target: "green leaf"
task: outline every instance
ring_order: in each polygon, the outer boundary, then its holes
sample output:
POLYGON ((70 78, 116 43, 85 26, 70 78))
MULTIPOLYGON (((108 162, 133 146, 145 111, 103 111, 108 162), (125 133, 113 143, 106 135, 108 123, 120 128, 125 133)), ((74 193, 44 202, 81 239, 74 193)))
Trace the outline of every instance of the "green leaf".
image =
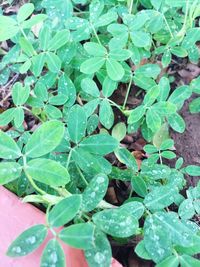
POLYGON ((88 78, 85 78, 81 80, 81 87, 83 91, 90 95, 94 97, 99 97, 100 95, 99 89, 98 88, 96 84, 92 79, 88 78))
POLYGON ((116 139, 111 136, 107 134, 97 134, 86 138, 79 144, 79 148, 80 147, 86 151, 90 152, 91 153, 102 155, 104 155, 108 154, 112 152, 117 148, 119 143, 118 142, 116 139))
POLYGON ((27 85, 24 86, 24 88, 20 82, 16 82, 18 83, 15 83, 12 89, 12 98, 15 105, 21 105, 25 104, 25 103, 27 100, 29 96, 30 92, 30 87, 27 85))
POLYGON ((195 209, 193 204, 193 200, 191 199, 185 199, 180 205, 178 211, 179 216, 184 220, 186 220, 190 219, 194 216, 195 212, 195 209))
POLYGON ((124 164, 130 168, 135 172, 139 171, 138 170, 138 167, 137 162, 133 154, 131 154, 128 150, 128 149, 120 147, 116 151, 115 149, 115 154, 119 161, 124 164))
POLYGON ((48 219, 49 224, 54 227, 59 227, 64 225, 71 221, 76 215, 79 211, 81 205, 81 201, 82 201, 81 195, 72 195, 62 200, 57 204, 53 207, 53 209, 49 212, 48 219))
POLYGON ((64 135, 64 130, 65 130, 64 126, 60 121, 52 120, 53 121, 46 122, 41 125, 31 136, 28 142, 25 147, 25 151, 27 156, 32 158, 39 157, 40 157, 54 150, 60 143, 64 135))
POLYGON ((200 166, 190 165, 185 168, 186 173, 192 176, 200 176, 200 166))
POLYGON ((121 122, 118 123, 113 127, 112 132, 112 136, 120 142, 122 140, 123 140, 126 135, 126 127, 125 123, 121 122))
POLYGON ((120 208, 105 210, 99 212, 93 215, 93 220, 97 227, 104 232, 112 236, 117 237, 127 237, 131 236, 135 234, 138 228, 138 221, 127 210, 123 210, 123 206, 120 207, 120 208))
POLYGON ((169 95, 170 91, 170 83, 168 78, 164 77, 162 77, 159 82, 160 92, 160 93, 157 99, 159 100, 157 101, 166 101, 169 95))
POLYGON ((159 95, 160 91, 160 87, 159 86, 155 86, 153 87, 147 91, 147 93, 144 98, 143 103, 143 104, 147 106, 151 106, 155 101, 159 95))
POLYGON ((170 256, 165 259, 161 262, 156 265, 156 267, 178 267, 179 265, 179 259, 178 257, 173 255, 174 256, 170 256))
POLYGON ((105 57, 105 56, 107 53, 107 51, 105 47, 97 43, 93 42, 88 42, 84 44, 84 48, 87 52, 88 54, 93 56, 96 57, 105 57))
POLYGON ((53 38, 48 42, 48 50, 53 51, 57 50, 67 43, 69 39, 70 35, 70 34, 69 30, 63 29, 65 30, 61 30, 55 34, 53 38))
POLYGON ((177 191, 177 189, 176 188, 172 188, 171 185, 164 185, 166 186, 162 186, 155 188, 149 193, 145 196, 144 203, 146 207, 152 211, 156 211, 161 210, 166 207, 171 205, 174 201, 174 196, 176 195, 177 191))
POLYGON ((0 162, 0 185, 3 185, 8 183, 18 178, 21 174, 22 168, 18 163, 14 162, 0 162))
POLYGON ((106 194, 108 186, 108 178, 106 175, 102 174, 98 174, 92 179, 84 191, 82 195, 83 200, 82 203, 82 209, 83 211, 88 212, 92 210, 97 207, 97 206, 106 194))
POLYGON ((12 243, 9 247, 7 253, 8 256, 11 257, 20 257, 29 254, 37 249, 43 242, 47 235, 47 229, 45 225, 39 224, 30 228, 25 231, 15 240, 12 243))
POLYGON ((191 96, 192 92, 191 88, 188 86, 181 86, 179 87, 174 91, 173 92, 170 96, 168 100, 169 101, 174 104, 176 104, 179 109, 181 108, 185 100, 189 98, 191 96))
POLYGON ((167 139, 165 140, 161 143, 160 150, 165 150, 170 149, 174 147, 174 141, 171 139, 167 139))
POLYGON ((144 116, 146 109, 146 107, 142 105, 139 106, 132 110, 128 118, 128 123, 131 124, 132 124, 138 121, 144 116))
POLYGON ((50 28, 48 26, 44 26, 40 29, 39 36, 39 43, 41 50, 46 51, 48 48, 49 41, 51 37, 50 28))
POLYGON ((35 76, 39 76, 41 73, 43 69, 45 62, 45 54, 43 53, 41 53, 33 57, 32 58, 32 72, 33 72, 35 76))
POLYGON ((99 122, 99 118, 97 114, 94 114, 90 116, 87 122, 87 131, 88 135, 92 134, 96 129, 98 126, 99 122))
POLYGON ((46 55, 46 62, 49 70, 54 73, 58 73, 60 71, 61 65, 61 61, 59 57, 55 54, 51 52, 47 52, 46 55))
POLYGON ((103 66, 105 62, 105 58, 99 57, 96 57, 88 59, 82 63, 80 67, 80 71, 86 74, 92 74, 96 72, 103 66))
POLYGON ((17 128, 21 127, 24 121, 24 111, 22 107, 18 107, 15 109, 14 120, 14 124, 16 128, 17 128))
POLYGON ((17 14, 17 19, 19 23, 23 22, 25 20, 33 13, 34 9, 34 5, 31 3, 26 3, 28 4, 24 4, 19 10, 17 14))
POLYGON ((144 240, 142 240, 136 245, 135 249, 135 253, 141 258, 147 260, 151 260, 151 258, 148 253, 145 247, 144 240))
POLYGON ((165 50, 164 54, 163 52, 162 60, 161 60, 163 68, 165 68, 171 63, 172 57, 170 50, 166 49, 168 50, 165 50))
POLYGON ((176 154, 174 152, 170 151, 163 151, 161 154, 162 157, 167 159, 171 159, 176 158, 176 154))
POLYGON ((89 174, 94 175, 101 173, 109 174, 111 171, 112 166, 111 165, 106 159, 99 155, 92 154, 88 152, 84 149, 80 148, 75 148, 72 153, 72 157, 76 164, 85 172, 89 174))
POLYGON ((146 77, 152 78, 156 79, 159 74, 160 74, 161 70, 160 66, 157 64, 146 64, 139 67, 139 68, 135 70, 135 75, 144 75, 146 77))
POLYGON ((87 118, 83 108, 82 107, 78 105, 74 105, 70 110, 68 118, 68 130, 70 139, 75 143, 76 143, 80 142, 83 137, 85 136, 86 132, 87 122, 87 118))
POLYGON ((66 185, 70 180, 70 177, 68 172, 66 168, 65 168, 59 163, 53 160, 39 158, 41 159, 35 159, 28 162, 25 170, 27 175, 29 176, 33 179, 39 182, 52 186, 62 186, 66 185))
POLYGON ((7 159, 16 159, 20 157, 21 155, 21 151, 17 144, 15 142, 12 138, 2 131, 0 131, 0 158, 7 159))
POLYGON ((29 29, 33 27, 33 26, 38 24, 42 22, 43 21, 48 18, 48 16, 44 14, 37 14, 39 15, 35 15, 33 16, 29 19, 23 22, 22 23, 22 28, 25 29, 29 29))
POLYGON ((103 232, 99 231, 96 231, 95 234, 94 247, 85 251, 84 253, 89 266, 96 267, 102 266, 105 267, 110 267, 111 263, 111 261, 112 253, 110 244, 106 236, 103 232))
POLYGON ((147 186, 144 180, 141 176, 134 176, 133 178, 132 176, 131 183, 133 189, 139 196, 144 197, 146 196, 148 192, 147 190, 147 186))
POLYGON ((65 258, 65 254, 63 249, 59 242, 55 239, 51 239, 47 244, 42 254, 41 261, 41 267, 50 266, 54 266, 65 267, 66 265, 65 258))
POLYGON ((170 174, 171 173, 171 169, 167 166, 163 164, 155 164, 152 166, 142 164, 141 168, 142 170, 142 175, 144 175, 151 179, 156 180, 162 179, 166 179, 170 174))
POLYGON ((173 113, 175 114, 168 116, 168 121, 169 125, 173 128, 172 129, 180 133, 183 133, 184 132, 186 127, 184 119, 177 113, 173 113))
POLYGON ((154 261, 155 262, 159 262, 163 260, 172 254, 172 246, 169 233, 167 229, 165 227, 161 226, 159 222, 157 217, 162 215, 156 213, 156 215, 151 215, 146 218, 144 225, 144 245, 146 250, 148 254, 154 261))
POLYGON ((2 113, 0 115, 0 126, 5 126, 9 124, 13 119, 14 118, 15 108, 12 108, 8 109, 2 113))
POLYGON ((100 27, 106 26, 107 25, 114 21, 116 21, 118 17, 117 13, 112 11, 109 11, 105 14, 104 14, 97 19, 99 20, 96 20, 94 24, 95 28, 100 27))
POLYGON ((106 61, 106 68, 108 75, 109 76, 111 80, 116 81, 118 81, 122 79, 125 73, 125 72, 121 64, 119 63, 114 59, 110 58, 109 57, 106 61))
POLYGON ((59 238, 64 242, 69 245, 76 248, 85 250, 88 249, 92 248, 94 245, 94 225, 91 223, 80 223, 78 224, 72 225, 62 230, 61 231, 59 234, 59 238))
POLYGON ((150 45, 151 45, 151 39, 150 34, 143 31, 134 31, 130 33, 130 36, 133 43, 136 47, 146 47, 150 45))
POLYGON ((106 77, 103 82, 102 88, 102 92, 105 97, 110 97, 117 88, 117 83, 118 82, 114 81, 107 76, 106 77))
POLYGON ((195 99, 189 104, 189 106, 190 112, 193 113, 199 113, 200 111, 200 97, 199 97, 195 99))
POLYGON ((192 80, 190 84, 190 86, 193 92, 199 94, 200 94, 200 84, 199 86, 200 82, 200 76, 197 78, 192 80))
POLYGON ((25 53, 30 57, 36 54, 36 52, 33 47, 30 41, 29 41, 23 37, 22 36, 19 40, 19 42, 20 46, 25 53))
POLYGON ((146 121, 147 125, 152 131, 153 132, 155 133, 161 126, 161 122, 162 122, 160 117, 158 113, 157 113, 155 109, 151 108, 149 108, 146 114, 146 121))
POLYGON ((100 105, 99 114, 99 118, 101 123, 105 128, 109 129, 113 126, 114 120, 114 114, 111 106, 108 100, 107 99, 103 99, 105 100, 101 101, 100 105))
POLYGON ((156 10, 159 10, 161 6, 162 2, 162 0, 150 0, 151 3, 156 10))
POLYGON ((2 16, 1 14, 0 19, 0 30, 1 28, 0 35, 0 42, 5 41, 15 36, 19 31, 19 27, 17 26, 17 22, 13 18, 6 16, 2 16))
POLYGON ((66 107, 70 107, 75 103, 76 97, 76 89, 71 79, 65 74, 63 74, 60 78, 58 82, 58 94, 61 94, 65 96, 66 99, 67 97, 67 102, 65 104, 66 107))
POLYGON ((128 59, 132 56, 132 54, 130 50, 120 49, 112 49, 109 53, 109 57, 115 60, 120 61, 124 61, 128 59))
POLYGON ((184 255, 180 256, 180 262, 182 267, 199 267, 200 263, 200 262, 199 260, 192 257, 188 255, 184 255))
POLYGON ((158 148, 160 148, 160 146, 164 140, 168 139, 169 137, 169 128, 167 123, 164 123, 156 133, 154 134, 153 139, 153 145, 158 148))
POLYGON ((187 57, 188 53, 187 54, 187 50, 182 47, 173 47, 170 49, 172 54, 178 57, 185 58, 183 57, 187 57))

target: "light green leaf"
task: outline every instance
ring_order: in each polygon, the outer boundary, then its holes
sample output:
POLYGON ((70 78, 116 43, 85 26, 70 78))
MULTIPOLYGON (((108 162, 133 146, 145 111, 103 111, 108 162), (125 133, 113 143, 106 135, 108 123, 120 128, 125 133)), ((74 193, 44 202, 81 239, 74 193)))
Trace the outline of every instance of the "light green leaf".
POLYGON ((160 91, 160 87, 159 86, 155 86, 153 87, 147 91, 147 93, 144 98, 143 103, 143 104, 147 106, 151 106, 155 101, 159 95, 160 91))
POLYGON ((191 88, 188 86, 181 86, 179 87, 174 91, 173 92, 170 96, 168 100, 169 101, 174 104, 176 104, 179 109, 181 108, 185 100, 189 98, 191 96, 192 92, 191 88))
POLYGON ((36 77, 40 75, 43 69, 45 62, 45 54, 43 53, 41 53, 33 57, 32 58, 32 70, 34 74, 36 77))
POLYGON ((94 245, 94 225, 91 223, 80 223, 78 224, 72 225, 62 230, 61 231, 59 234, 59 238, 64 242, 69 245, 73 247, 85 250, 87 249, 91 249, 94 245))
POLYGON ((108 100, 107 99, 103 99, 105 100, 101 101, 100 105, 99 114, 99 118, 101 123, 105 128, 109 129, 113 126, 114 120, 114 114, 111 106, 108 100))
POLYGON ((113 127, 112 132, 112 136, 120 142, 126 135, 126 127, 125 123, 121 122, 118 123, 113 127))
POLYGON ((51 37, 50 28, 48 26, 44 26, 40 29, 39 36, 39 42, 41 50, 46 51, 48 47, 49 41, 51 37))
POLYGON ((120 49, 112 49, 109 53, 109 57, 115 60, 120 61, 124 61, 128 59, 132 56, 132 54, 130 50, 120 49))
POLYGON ((21 174, 22 168, 18 163, 14 162, 0 162, 0 185, 3 185, 8 183, 18 178, 21 174))
POLYGON ((151 108, 149 108, 146 114, 146 121, 147 125, 154 133, 161 127, 161 123, 162 123, 161 119, 159 115, 156 111, 155 109, 151 108))
POLYGON ((200 97, 199 97, 195 99, 189 104, 189 106, 190 112, 193 113, 199 113, 200 111, 200 97))
POLYGON ((161 60, 163 68, 165 68, 170 64, 172 59, 172 55, 170 51, 171 50, 166 49, 168 50, 165 50, 164 54, 163 52, 162 60, 161 60))
POLYGON ((161 262, 156 265, 156 267, 178 267, 179 265, 179 259, 178 257, 173 255, 174 256, 170 256, 165 259, 161 262))
POLYGON ((159 74, 160 74, 161 70, 160 66, 157 64, 146 64, 139 67, 139 68, 135 70, 135 75, 142 75, 149 78, 153 78, 156 79, 159 74))
POLYGON ((145 247, 144 240, 142 240, 136 245, 135 249, 135 253, 141 258, 147 260, 151 260, 151 258, 148 253, 145 247))
POLYGON ((37 249, 43 242, 47 235, 47 229, 45 225, 39 224, 28 229, 21 234, 17 239, 13 241, 11 245, 10 245, 6 254, 10 257, 20 257, 29 254, 37 249))
POLYGON ((107 53, 107 51, 105 47, 97 43, 93 42, 88 42, 84 44, 84 48, 87 52, 88 54, 93 56, 96 57, 105 57, 105 56, 107 53))
POLYGON ((77 143, 81 141, 81 140, 85 135, 87 124, 87 118, 83 108, 82 107, 78 105, 74 105, 70 110, 68 118, 68 130, 70 138, 73 142, 77 143))
POLYGON ((111 136, 107 134, 97 134, 86 138, 79 144, 79 148, 80 147, 86 151, 90 152, 91 153, 102 155, 104 155, 108 154, 112 152, 117 148, 119 143, 118 142, 116 139, 111 136))
POLYGON ((103 232, 99 231, 95 231, 94 247, 88 250, 84 250, 86 251, 84 253, 89 266, 96 267, 102 266, 105 267, 110 267, 111 263, 111 261, 112 253, 110 244, 106 236, 103 232))
POLYGON ((0 131, 0 158, 7 159, 16 159, 20 157, 21 155, 21 151, 17 144, 16 143, 12 138, 2 131, 0 131))
POLYGON ((147 190, 147 186, 144 180, 141 176, 137 175, 139 176, 133 176, 131 180, 131 184, 133 189, 139 196, 144 197, 146 196, 148 192, 147 190))
POLYGON ((149 178, 154 180, 165 179, 170 175, 171 171, 171 169, 167 166, 163 164, 154 164, 153 166, 149 165, 142 164, 141 168, 142 170, 142 175, 144 175, 149 178))
POLYGON ((34 9, 34 5, 31 3, 27 3, 23 5, 19 10, 17 14, 17 19, 19 23, 23 22, 25 20, 33 13, 34 9))
POLYGON ((102 88, 102 92, 105 97, 110 97, 117 88, 118 83, 115 81, 114 81, 107 76, 106 77, 103 82, 102 88))
POLYGON ((90 116, 87 122, 87 131, 88 135, 89 135, 95 131, 98 126, 99 122, 99 118, 97 114, 94 114, 90 116))
POLYGON ((78 212, 80 208, 82 199, 81 196, 82 195, 72 195, 62 200, 57 204, 53 207, 53 209, 49 212, 48 219, 49 224, 54 227, 59 227, 64 225, 71 221, 76 215, 78 212))
POLYGON ((180 133, 183 133, 185 131, 186 125, 184 120, 178 113, 174 113, 173 115, 168 116, 168 121, 169 125, 173 128, 172 129, 180 133))
POLYGON ((81 87, 83 91, 90 95, 94 97, 99 97, 100 95, 99 89, 98 88, 96 84, 92 79, 88 78, 85 78, 81 80, 81 87))
POLYGON ((92 210, 97 207, 97 206, 103 198, 105 195, 107 190, 108 184, 108 178, 106 175, 102 174, 98 174, 92 179, 84 191, 82 195, 83 200, 82 203, 82 207, 81 209, 86 212, 88 212, 92 210))
POLYGON ((185 170, 187 173, 188 174, 192 176, 200 176, 200 166, 190 165, 186 167, 185 170))
POLYGON ((142 31, 134 31, 130 33, 130 36, 133 43, 136 47, 146 47, 150 45, 151 45, 151 39, 150 34, 142 31))
POLYGON ((124 164, 128 167, 132 169, 133 169, 134 172, 137 172, 138 171, 138 167, 137 162, 133 154, 130 154, 132 153, 128 151, 128 149, 120 147, 116 151, 115 149, 115 154, 119 161, 124 164))
POLYGON ((52 120, 53 121, 46 122, 41 125, 32 135, 29 140, 25 148, 26 155, 31 158, 40 157, 54 150, 60 143, 64 135, 64 126, 60 121, 52 120))
POLYGON ((62 30, 58 31, 48 43, 48 50, 53 51, 57 50, 67 43, 69 39, 70 35, 70 34, 69 30, 63 29, 65 30, 62 30))
POLYGON ((13 119, 14 118, 15 108, 12 108, 8 109, 2 113, 0 115, 0 126, 5 126, 9 124, 13 119))
POLYGON ((132 124, 140 120, 144 115, 146 110, 145 106, 141 105, 132 110, 128 118, 128 123, 131 124, 132 124))
POLYGON ((18 106, 19 105, 23 105, 27 100, 29 96, 30 92, 30 87, 27 85, 24 86, 24 88, 20 82, 16 82, 12 88, 12 97, 14 104, 18 106))
POLYGON ((23 37, 22 36, 19 40, 19 42, 20 46, 25 53, 30 57, 31 57, 36 54, 36 52, 33 47, 30 41, 29 41, 23 37))
POLYGON ((200 263, 200 262, 199 260, 192 257, 188 255, 184 255, 180 256, 180 262, 182 267, 199 267, 200 263))
POLYGON ((14 120, 14 124, 16 128, 17 128, 21 127, 24 121, 24 111, 22 107, 18 107, 15 109, 14 120))
POLYGON ((186 220, 190 219, 194 216, 195 212, 195 209, 193 204, 193 200, 191 199, 185 199, 180 205, 178 211, 179 216, 184 220, 186 220))
POLYGON ((41 261, 41 267, 53 266, 64 267, 66 266, 65 258, 65 254, 63 249, 59 242, 55 239, 51 239, 47 244, 42 254, 41 261))
POLYGON ((172 188, 171 185, 164 185, 166 186, 162 186, 155 188, 149 193, 145 196, 144 203, 146 207, 152 211, 156 211, 161 210, 166 207, 171 205, 174 201, 174 197, 177 193, 177 189, 176 188, 172 188))
POLYGON ((169 95, 170 91, 170 83, 168 78, 164 77, 162 77, 159 82, 160 92, 160 93, 157 99, 159 100, 157 101, 166 101, 169 95))
POLYGON ((96 58, 92 58, 88 59, 82 63, 80 67, 80 71, 86 74, 92 74, 96 72, 103 66, 105 62, 105 58, 101 57, 94 57, 96 58))
POLYGON ((122 79, 125 73, 125 72, 121 64, 116 61, 115 59, 109 58, 106 61, 106 69, 109 77, 114 81, 118 81, 122 79))
POLYGON ((112 236, 117 237, 128 237, 135 234, 138 228, 138 222, 136 218, 126 209, 124 210, 122 205, 120 208, 112 209, 108 210, 104 210, 94 214, 92 218, 97 227, 106 233, 112 236))
POLYGON ((44 14, 37 14, 39 15, 35 15, 33 16, 29 19, 23 22, 22 21, 22 25, 23 29, 27 29, 31 28, 35 25, 37 25, 37 24, 42 22, 43 21, 48 18, 48 16, 44 14))
POLYGON ((18 25, 17 27, 17 22, 13 18, 6 16, 2 16, 1 14, 0 19, 0 30, 1 28, 0 35, 0 42, 5 41, 13 37, 18 33, 19 29, 18 25))
POLYGON ((39 158, 41 159, 35 159, 28 162, 25 170, 26 174, 32 178, 33 179, 42 183, 52 186, 63 186, 67 184, 70 180, 70 177, 68 172, 66 168, 65 168, 59 163, 55 161, 49 159, 45 159, 39 158))
POLYGON ((171 49, 171 53, 176 56, 179 57, 184 57, 182 58, 187 57, 188 54, 186 49, 182 47, 172 47, 171 49))
POLYGON ((50 71, 54 73, 58 73, 60 71, 61 65, 61 61, 59 57, 55 54, 51 52, 47 52, 46 55, 46 62, 48 67, 50 71))

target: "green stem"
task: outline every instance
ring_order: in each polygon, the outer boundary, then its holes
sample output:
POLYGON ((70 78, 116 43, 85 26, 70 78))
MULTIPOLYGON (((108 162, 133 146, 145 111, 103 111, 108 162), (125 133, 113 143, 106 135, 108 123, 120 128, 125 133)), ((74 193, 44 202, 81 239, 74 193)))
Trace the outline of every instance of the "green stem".
POLYGON ((35 117, 41 122, 44 122, 38 115, 34 114, 31 110, 26 107, 22 106, 22 108, 30 113, 35 117))
POLYGON ((125 108, 127 102, 131 87, 133 78, 133 76, 131 76, 130 81, 128 85, 128 86, 125 98, 122 108, 122 109, 126 109, 125 108))
POLYGON ((95 36, 99 44, 102 46, 102 44, 98 36, 95 28, 93 24, 91 22, 90 24, 91 26, 95 36))
POLYGON ((129 4, 129 14, 132 14, 133 4, 134 0, 131 0, 129 4))
POLYGON ((82 179, 86 186, 88 185, 88 183, 81 171, 79 167, 76 165, 76 167, 78 171, 78 172, 80 175, 82 179))
POLYGON ((66 164, 66 168, 68 168, 70 161, 73 149, 71 149, 68 155, 67 163, 66 164))
POLYGON ((174 38, 174 36, 168 23, 166 18, 164 14, 162 14, 163 16, 163 18, 165 22, 169 32, 172 38, 174 38))
POLYGON ((42 195, 45 195, 46 193, 46 192, 39 188, 35 183, 31 176, 26 172, 25 168, 24 167, 24 171, 26 175, 26 176, 28 179, 30 183, 35 190, 42 195))

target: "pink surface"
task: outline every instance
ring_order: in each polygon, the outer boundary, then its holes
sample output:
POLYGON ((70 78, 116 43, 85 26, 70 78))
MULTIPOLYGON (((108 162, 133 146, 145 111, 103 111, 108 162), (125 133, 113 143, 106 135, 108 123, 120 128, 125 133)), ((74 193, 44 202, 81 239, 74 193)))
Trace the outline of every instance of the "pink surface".
MULTIPOLYGON (((24 257, 14 259, 10 258, 5 255, 7 249, 11 242, 22 232, 26 229, 36 224, 45 223, 45 217, 43 213, 39 210, 33 206, 29 204, 23 203, 13 194, 8 191, 4 187, 0 186, 0 267, 40 267, 40 258, 44 247, 51 235, 49 234, 43 245, 33 253, 24 257)), ((88 267, 86 262, 82 251, 66 246, 68 245, 63 244, 66 256, 67 267, 88 267)), ((122 267, 117 261, 113 259, 112 267, 122 267)))

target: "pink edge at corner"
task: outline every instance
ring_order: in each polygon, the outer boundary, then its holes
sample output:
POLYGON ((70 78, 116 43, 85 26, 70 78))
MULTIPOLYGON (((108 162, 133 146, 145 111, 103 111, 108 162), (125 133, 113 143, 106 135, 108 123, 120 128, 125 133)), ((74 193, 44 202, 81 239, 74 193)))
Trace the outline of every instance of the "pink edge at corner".
MULTIPOLYGON (((39 210, 33 206, 27 203, 23 203, 13 194, 4 188, 5 187, 0 186, 0 266, 5 267, 40 267, 40 258, 43 250, 46 244, 51 237, 51 234, 49 234, 45 241, 43 245, 34 252, 26 257, 16 258, 10 258, 5 255, 6 251, 8 247, 15 238, 22 232, 26 229, 36 224, 45 223, 45 215, 39 210)), ((66 256, 67 267, 88 267, 88 266, 85 260, 83 252, 81 250, 75 249, 63 244, 63 246, 66 256)), ((112 267, 123 267, 114 258, 112 261, 112 267)))

